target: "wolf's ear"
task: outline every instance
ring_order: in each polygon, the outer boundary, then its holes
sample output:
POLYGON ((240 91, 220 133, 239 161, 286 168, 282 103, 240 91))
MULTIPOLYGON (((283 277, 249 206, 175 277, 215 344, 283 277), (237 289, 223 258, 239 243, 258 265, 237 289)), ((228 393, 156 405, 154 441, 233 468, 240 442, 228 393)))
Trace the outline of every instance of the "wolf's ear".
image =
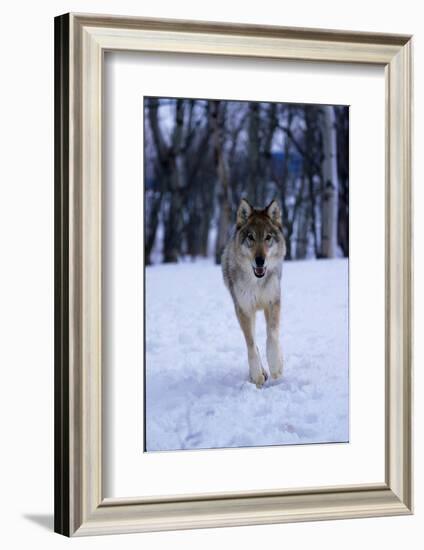
POLYGON ((282 227, 282 215, 280 207, 278 202, 274 199, 265 209, 266 213, 268 216, 273 222, 275 224, 281 227, 282 227))
POLYGON ((249 217, 252 213, 253 212, 253 208, 246 199, 242 199, 238 208, 237 213, 237 218, 236 223, 237 227, 244 225, 249 217))

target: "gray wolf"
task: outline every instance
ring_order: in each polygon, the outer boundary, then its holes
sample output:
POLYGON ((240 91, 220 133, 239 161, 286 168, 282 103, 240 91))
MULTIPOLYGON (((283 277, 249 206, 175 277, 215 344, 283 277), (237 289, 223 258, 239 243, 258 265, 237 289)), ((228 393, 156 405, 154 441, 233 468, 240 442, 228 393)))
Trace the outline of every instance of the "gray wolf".
POLYGON ((224 282, 232 297, 237 318, 246 341, 250 379, 259 389, 269 377, 263 365, 256 342, 255 331, 256 311, 264 310, 267 329, 266 354, 269 368, 272 378, 276 379, 282 375, 283 367, 283 359, 279 339, 282 265, 286 252, 286 246, 283 233, 281 210, 277 201, 273 200, 265 209, 258 209, 251 206, 247 200, 242 199, 237 211, 236 227, 223 252, 222 259, 222 269, 224 282))

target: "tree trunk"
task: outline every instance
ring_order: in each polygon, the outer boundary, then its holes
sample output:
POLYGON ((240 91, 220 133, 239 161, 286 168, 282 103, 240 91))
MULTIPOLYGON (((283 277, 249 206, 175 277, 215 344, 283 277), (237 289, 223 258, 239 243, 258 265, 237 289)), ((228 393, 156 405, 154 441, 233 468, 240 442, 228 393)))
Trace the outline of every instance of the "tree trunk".
POLYGON ((336 107, 337 133, 337 158, 339 181, 338 234, 338 244, 346 258, 349 254, 349 111, 348 107, 336 107))
POLYGON ((181 252, 181 240, 183 228, 183 222, 182 211, 183 203, 181 194, 178 190, 174 190, 171 195, 168 213, 165 223, 164 248, 163 253, 163 263, 177 263, 181 252))
POLYGON ((209 183, 203 189, 202 201, 203 201, 201 222, 198 230, 199 232, 199 255, 206 258, 208 256, 209 234, 212 217, 213 217, 215 192, 213 181, 205 180, 209 183))
POLYGON ((199 229, 202 222, 201 211, 198 207, 197 203, 198 201, 196 200, 189 213, 188 220, 185 227, 185 235, 187 246, 187 253, 193 260, 199 255, 201 235, 199 229))
POLYGON ((307 181, 310 206, 310 228, 313 239, 314 253, 316 258, 321 257, 321 254, 319 244, 319 232, 317 216, 317 211, 318 207, 317 202, 317 195, 314 183, 314 178, 317 170, 316 166, 319 166, 319 162, 315 163, 313 160, 314 145, 316 138, 314 130, 317 125, 317 111, 315 107, 310 105, 308 105, 303 108, 306 127, 305 132, 305 149, 307 153, 304 157, 304 169, 307 181))
POLYGON ((181 153, 182 149, 184 117, 184 100, 177 99, 175 107, 175 123, 172 136, 171 145, 168 152, 168 160, 167 165, 169 170, 169 174, 168 178, 169 184, 170 203, 167 211, 168 215, 165 221, 165 231, 163 257, 164 263, 170 263, 177 262, 181 254, 181 250, 183 227, 183 189, 186 184, 185 169, 185 165, 183 157, 181 153))
POLYGON ((292 243, 293 225, 289 222, 285 224, 285 234, 284 232, 286 247, 286 253, 285 260, 288 261, 292 260, 292 243))
POLYGON ((209 233, 210 223, 210 219, 205 217, 202 220, 199 233, 200 235, 199 251, 199 255, 205 259, 208 255, 209 233))
POLYGON ((323 134, 323 153, 324 157, 322 166, 323 182, 322 219, 322 257, 327 258, 335 258, 337 254, 338 205, 338 190, 339 192, 337 165, 337 143, 334 107, 330 106, 324 107, 323 134))
MULTIPOLYGON (((283 227, 287 228, 288 218, 287 192, 288 188, 289 167, 290 147, 290 142, 289 137, 286 132, 284 143, 283 158, 282 163, 281 178, 281 182, 280 186, 281 190, 280 196, 281 198, 281 202, 283 223, 283 227)), ((292 123, 293 115, 290 105, 287 108, 287 127, 290 132, 292 123)), ((290 257, 291 252, 289 247, 287 244, 287 256, 290 257)))
POLYGON ((248 141, 248 166, 249 170, 248 177, 248 194, 247 198, 252 205, 257 205, 260 197, 259 188, 259 106, 258 102, 250 102, 249 105, 248 141))
POLYGON ((316 215, 316 208, 317 210, 316 202, 316 197, 313 184, 313 176, 311 172, 309 172, 308 177, 308 187, 310 199, 311 217, 310 216, 311 229, 313 240, 315 256, 317 258, 321 257, 321 253, 319 247, 318 239, 318 235, 316 215))
POLYGON ((151 204, 148 214, 146 211, 145 238, 145 261, 146 265, 151 265, 151 253, 155 242, 159 218, 159 213, 162 201, 162 192, 156 192, 151 200, 151 204))
MULTIPOLYGON (((263 165, 261 172, 263 175, 263 182, 259 189, 260 193, 259 202, 260 206, 265 206, 269 199, 267 196, 267 188, 272 179, 272 147, 273 139, 278 123, 276 113, 277 103, 271 103, 268 108, 266 128, 264 134, 263 165)), ((276 197, 272 196, 271 200, 276 197)))
POLYGON ((221 203, 217 237, 215 249, 215 263, 219 265, 221 261, 223 251, 228 240, 228 236, 231 219, 231 211, 227 202, 221 203))
POLYGON ((305 176, 302 174, 301 197, 301 202, 298 214, 296 237, 296 259, 304 259, 307 257, 308 247, 308 238, 310 223, 310 201, 304 196, 305 182, 305 176))
POLYGON ((211 107, 211 118, 217 175, 219 184, 218 187, 218 198, 219 212, 218 229, 215 248, 215 262, 220 265, 222 253, 227 242, 231 218, 230 184, 229 179, 228 172, 224 156, 224 136, 225 114, 225 105, 218 101, 213 101, 211 107))

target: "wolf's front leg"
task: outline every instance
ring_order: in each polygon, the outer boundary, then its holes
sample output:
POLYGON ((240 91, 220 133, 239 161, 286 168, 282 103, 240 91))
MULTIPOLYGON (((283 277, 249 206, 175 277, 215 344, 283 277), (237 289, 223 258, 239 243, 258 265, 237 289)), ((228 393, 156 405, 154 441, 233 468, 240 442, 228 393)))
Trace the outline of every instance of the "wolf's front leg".
POLYGON ((279 301, 269 305, 265 310, 265 315, 267 327, 267 337, 266 348, 268 365, 273 379, 277 379, 282 375, 283 369, 283 359, 280 344, 279 334, 280 320, 280 302, 279 301))
POLYGON ((268 374, 263 367, 258 348, 255 345, 255 349, 251 348, 252 349, 248 348, 248 358, 250 378, 251 382, 255 384, 258 388, 262 387, 265 382, 268 378, 268 374))
POLYGON ((255 313, 253 312, 249 314, 245 313, 242 309, 236 306, 236 311, 239 322, 245 338, 247 347, 250 379, 259 389, 264 384, 268 377, 267 373, 263 367, 258 349, 255 340, 255 313))

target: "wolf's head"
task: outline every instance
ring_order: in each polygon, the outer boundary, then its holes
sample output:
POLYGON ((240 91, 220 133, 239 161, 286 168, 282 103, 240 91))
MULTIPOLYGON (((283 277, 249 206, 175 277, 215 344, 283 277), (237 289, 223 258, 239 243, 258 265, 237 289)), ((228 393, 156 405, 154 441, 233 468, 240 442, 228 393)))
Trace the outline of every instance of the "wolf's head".
POLYGON ((268 270, 271 270, 280 265, 286 253, 286 247, 283 232, 281 211, 278 202, 274 199, 265 209, 257 209, 251 206, 246 199, 242 199, 237 211, 237 220, 236 224, 238 252, 239 259, 242 259, 243 263, 249 262, 254 274, 257 278, 261 278, 265 276, 268 270))

